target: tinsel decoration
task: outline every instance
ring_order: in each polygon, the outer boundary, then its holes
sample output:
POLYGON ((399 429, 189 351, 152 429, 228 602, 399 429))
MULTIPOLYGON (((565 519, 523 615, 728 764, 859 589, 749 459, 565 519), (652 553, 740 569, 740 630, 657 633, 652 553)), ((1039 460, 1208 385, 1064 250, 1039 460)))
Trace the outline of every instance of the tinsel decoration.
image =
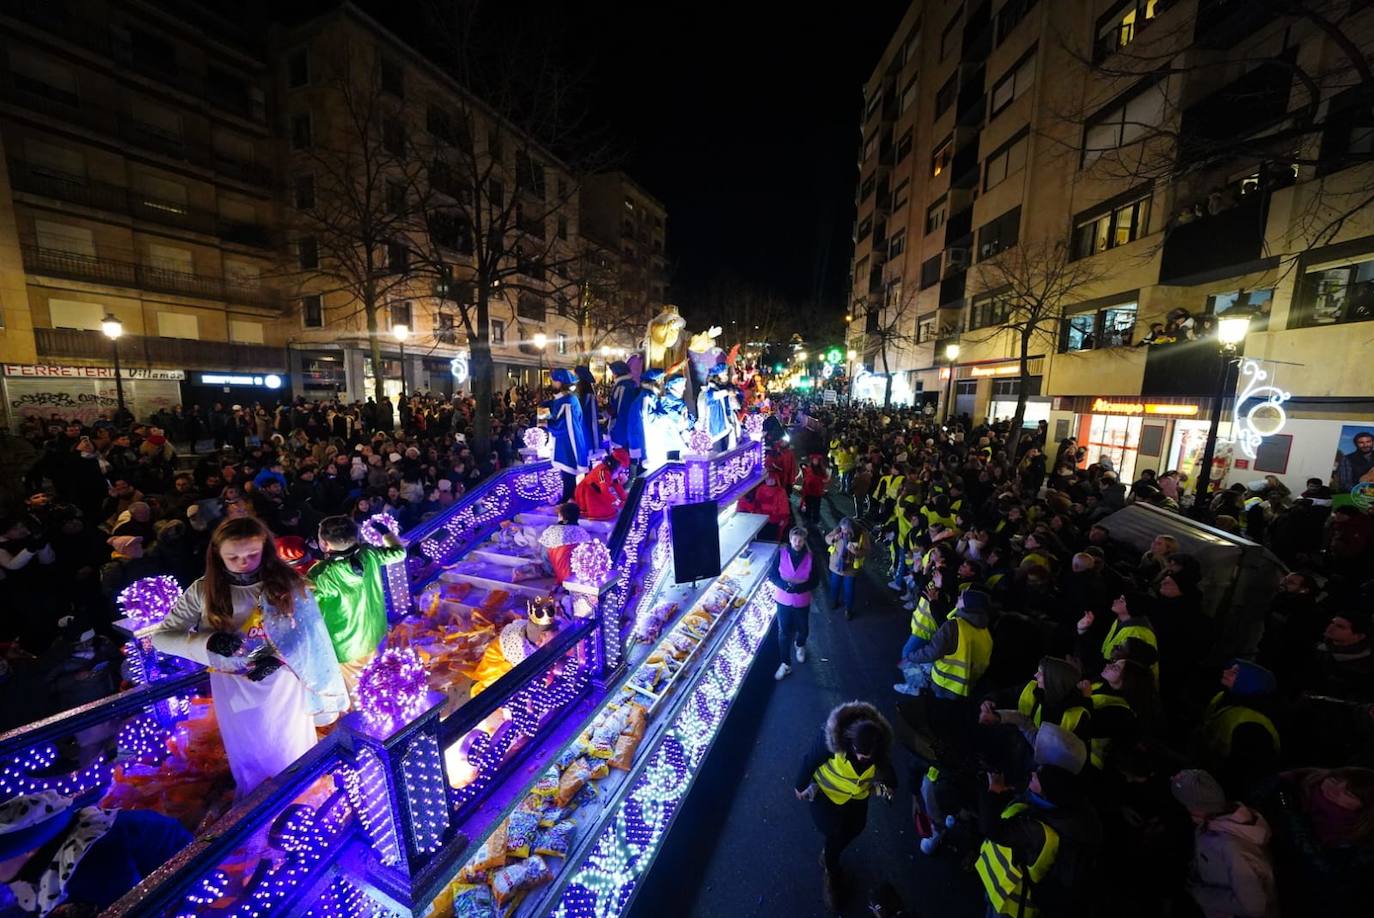
POLYGON ((580 582, 590 584, 599 584, 604 581, 611 571, 612 563, 612 556, 606 545, 598 539, 594 538, 589 541, 578 544, 571 553, 570 564, 574 579, 580 582))
POLYGON ((419 655, 411 648, 391 647, 381 652, 362 672, 358 686, 359 705, 365 720, 370 728, 379 733, 393 732, 419 715, 424 709, 428 692, 428 673, 419 655))
POLYGON ((135 621, 140 628, 162 621, 171 610, 180 597, 182 591, 176 580, 168 574, 138 579, 118 593, 118 603, 125 616, 135 621))

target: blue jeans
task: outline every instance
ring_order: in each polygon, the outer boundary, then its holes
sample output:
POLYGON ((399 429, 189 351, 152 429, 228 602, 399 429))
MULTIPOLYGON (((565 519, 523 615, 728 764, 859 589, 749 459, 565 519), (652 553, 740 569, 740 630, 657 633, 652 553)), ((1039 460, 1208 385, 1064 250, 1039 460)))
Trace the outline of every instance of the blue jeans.
POLYGON ((778 603, 776 617, 777 639, 782 663, 789 665, 793 662, 791 648, 794 642, 796 647, 804 647, 809 635, 809 607, 795 607, 778 603))
POLYGON ((893 570, 893 582, 900 582, 904 576, 907 570, 907 551, 901 547, 896 550, 897 556, 893 570))
POLYGON ((901 659, 905 660, 927 643, 926 639, 912 633, 903 646, 901 654, 901 659))
POLYGON ((851 576, 846 576, 830 571, 829 576, 829 595, 832 608, 838 608, 853 609, 854 603, 857 575, 851 576), (841 593, 843 596, 843 605, 840 604, 841 593))

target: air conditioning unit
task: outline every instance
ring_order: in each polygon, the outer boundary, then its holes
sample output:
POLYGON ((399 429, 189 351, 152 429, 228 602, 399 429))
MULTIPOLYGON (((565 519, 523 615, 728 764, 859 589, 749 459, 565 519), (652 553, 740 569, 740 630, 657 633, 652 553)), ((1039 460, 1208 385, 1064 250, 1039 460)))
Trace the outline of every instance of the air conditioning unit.
POLYGON ((947 258, 946 262, 948 267, 967 267, 971 262, 969 249, 965 247, 952 247, 947 250, 947 258))

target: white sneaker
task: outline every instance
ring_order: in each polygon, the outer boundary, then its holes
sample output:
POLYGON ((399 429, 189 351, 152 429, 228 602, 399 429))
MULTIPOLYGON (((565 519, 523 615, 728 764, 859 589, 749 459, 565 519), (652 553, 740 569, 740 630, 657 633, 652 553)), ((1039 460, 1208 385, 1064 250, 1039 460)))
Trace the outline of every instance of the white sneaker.
POLYGON ((806 650, 804 646, 798 646, 796 649, 796 661, 803 664, 806 660, 806 650))
POLYGON ((919 847, 922 853, 928 855, 932 855, 938 850, 942 835, 936 834, 920 840, 919 847))
POLYGON ((786 663, 782 663, 776 671, 774 676, 775 680, 780 681, 790 674, 791 670, 790 666, 786 663))
POLYGON ((903 589, 903 584, 896 580, 895 580, 888 583, 887 586, 891 589, 895 590, 899 590, 903 589))

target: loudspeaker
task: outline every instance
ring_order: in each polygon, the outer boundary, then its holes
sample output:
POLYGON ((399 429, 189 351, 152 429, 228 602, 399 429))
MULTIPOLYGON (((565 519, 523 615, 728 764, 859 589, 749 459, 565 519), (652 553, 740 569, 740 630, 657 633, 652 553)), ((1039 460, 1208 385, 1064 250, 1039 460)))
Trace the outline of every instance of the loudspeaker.
POLYGON ((670 508, 670 520, 675 582, 679 584, 718 576, 721 570, 718 506, 716 500, 691 504, 677 505, 670 508))

